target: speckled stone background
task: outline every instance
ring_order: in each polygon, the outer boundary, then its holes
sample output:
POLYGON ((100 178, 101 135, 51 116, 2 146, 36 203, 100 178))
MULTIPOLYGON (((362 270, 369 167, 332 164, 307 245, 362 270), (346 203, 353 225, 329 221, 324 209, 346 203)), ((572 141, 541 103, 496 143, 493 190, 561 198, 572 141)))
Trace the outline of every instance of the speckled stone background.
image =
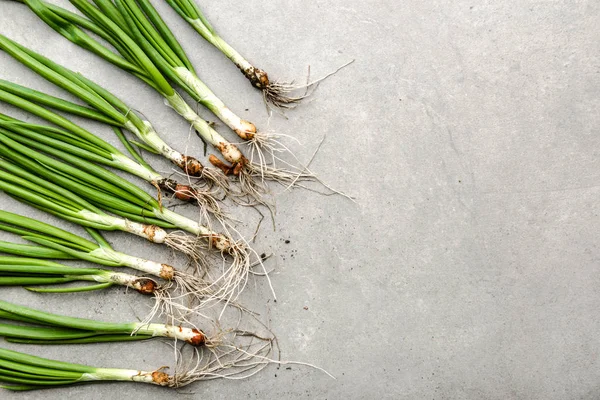
MULTIPOLYGON (((322 138, 326 138, 311 167, 323 180, 355 197, 355 203, 338 196, 325 197, 306 191, 282 192, 277 198, 276 232, 265 222, 255 245, 257 251, 276 254, 267 264, 279 300, 275 303, 264 278, 253 278, 241 300, 268 320, 279 339, 283 359, 314 363, 336 376, 336 381, 308 366, 270 367, 248 380, 201 382, 176 395, 183 399, 596 399, 600 397, 600 317, 600 262, 598 201, 600 197, 600 0, 417 1, 369 0, 243 1, 202 1, 209 19, 234 46, 274 76, 305 79, 308 65, 316 78, 355 58, 355 63, 322 84, 312 98, 285 118, 267 116, 259 94, 246 85, 243 76, 160 1, 154 1, 184 45, 203 78, 232 108, 261 126, 299 138, 302 146, 289 142, 301 161, 307 161, 322 138)), ((202 147, 183 121, 163 105, 159 97, 135 79, 62 39, 19 3, 0 1, 0 32, 97 80, 144 112, 175 143, 201 155, 202 147)), ((2 299, 74 315, 114 321, 130 320, 139 314, 140 298, 119 289, 98 293, 58 296, 29 294, 19 289, 2 289, 2 299)), ((7 346, 54 358, 109 367, 156 368, 171 362, 169 347, 155 342, 149 344, 58 347, 7 346)), ((16 394, 1 392, 1 399, 124 399, 161 398, 174 395, 165 389, 129 384, 109 384, 16 394)), ((63 93, 0 53, 1 77, 57 94, 63 93)), ((172 257, 168 251, 122 234, 106 235, 117 248, 156 259, 172 257)), ((23 212, 68 228, 64 223, 19 204, 0 193, 2 209, 23 212)), ((240 228, 251 231, 258 215, 249 209, 233 211, 248 222, 240 228)), ((115 143, 107 127, 84 122, 85 126, 115 143)), ((26 117, 8 106, 0 105, 0 112, 26 117)), ((172 171, 168 163, 156 160, 161 171, 172 171)), ((179 210, 194 216, 192 207, 179 210)))

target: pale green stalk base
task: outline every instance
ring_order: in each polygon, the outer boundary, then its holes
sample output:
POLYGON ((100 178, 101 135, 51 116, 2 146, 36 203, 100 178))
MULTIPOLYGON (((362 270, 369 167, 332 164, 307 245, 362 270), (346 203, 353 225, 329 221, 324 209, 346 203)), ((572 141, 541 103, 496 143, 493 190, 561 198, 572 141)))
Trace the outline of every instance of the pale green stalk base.
POLYGON ((112 283, 121 286, 129 287, 138 291, 142 291, 143 289, 140 284, 140 277, 128 274, 117 272, 106 271, 106 272, 100 274, 90 275, 65 275, 66 278, 74 278, 72 279, 91 281, 101 283, 112 283))
POLYGON ((169 386, 169 378, 167 374, 157 371, 151 372, 136 370, 117 369, 107 368, 97 368, 94 373, 83 373, 80 379, 81 382, 100 381, 127 381, 165 386, 169 386))
POLYGON ((222 121, 239 135, 246 133, 255 133, 256 127, 249 122, 244 120, 238 116, 225 105, 197 76, 186 68, 182 67, 178 67, 173 70, 200 98, 200 102, 208 108, 222 121))
POLYGON ((131 121, 127 121, 124 127, 131 132, 147 145, 164 157, 170 160, 177 165, 185 165, 186 159, 184 155, 171 147, 161 138, 148 121, 143 121, 145 128, 141 132, 131 121))
POLYGON ((215 146, 222 142, 226 141, 220 134, 210 127, 210 125, 195 112, 177 92, 172 95, 167 97, 165 94, 166 103, 170 106, 187 121, 192 124, 204 140, 215 146))
POLYGON ((174 268, 166 264, 162 264, 152 261, 132 256, 112 250, 112 249, 101 247, 89 253, 93 257, 104 260, 111 261, 119 264, 119 265, 127 267, 169 280, 173 280, 174 268))
POLYGON ((112 154, 113 160, 117 162, 122 166, 122 170, 126 171, 150 183, 154 182, 158 182, 165 179, 163 176, 145 167, 139 163, 131 159, 123 154, 112 154))
POLYGON ((144 238, 151 242, 160 244, 164 243, 168 234, 164 229, 153 225, 147 225, 108 215, 100 215, 86 210, 82 210, 77 214, 81 215, 81 219, 100 224, 112 229, 124 231, 144 238))
POLYGON ((221 135, 217 132, 189 106, 179 94, 176 93, 171 96, 165 96, 166 102, 170 106, 180 115, 190 123, 196 131, 200 134, 204 141, 209 143, 218 149, 226 160, 232 163, 244 163, 244 157, 237 147, 230 143, 221 135))
POLYGON ((205 340, 205 335, 198 330, 185 327, 161 324, 151 324, 137 323, 133 330, 136 334, 145 335, 149 335, 155 337, 163 337, 172 338, 177 340, 181 340, 196 346, 204 344, 205 340))
POLYGON ((253 67, 244 57, 220 37, 209 30, 203 22, 199 19, 188 19, 187 20, 195 30, 230 59, 234 64, 244 71, 253 67))

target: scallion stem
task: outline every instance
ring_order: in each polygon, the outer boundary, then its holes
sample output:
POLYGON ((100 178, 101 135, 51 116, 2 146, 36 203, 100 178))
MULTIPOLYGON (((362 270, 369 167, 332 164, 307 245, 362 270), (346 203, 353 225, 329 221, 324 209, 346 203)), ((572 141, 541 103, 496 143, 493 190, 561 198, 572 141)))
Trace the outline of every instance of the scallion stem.
MULTIPOLYGON (((233 174, 239 177, 243 193, 265 204, 263 196, 267 191, 262 182, 272 180, 292 187, 302 180, 314 180, 315 176, 306 169, 290 170, 268 166, 264 157, 260 155, 257 160, 246 158, 235 145, 227 140, 217 132, 188 105, 167 81, 172 80, 191 94, 195 93, 188 83, 173 69, 177 67, 189 67, 187 63, 174 57, 182 55, 174 51, 164 37, 164 30, 159 35, 167 44, 159 44, 157 48, 152 45, 136 23, 143 23, 142 19, 125 18, 128 24, 128 29, 119 25, 119 21, 114 21, 93 5, 84 0, 70 0, 72 4, 89 18, 74 17, 67 12, 57 12, 61 7, 51 6, 41 0, 24 0, 25 4, 50 26, 66 38, 136 76, 156 90, 164 97, 167 103, 193 126, 204 141, 219 150, 225 159, 233 165, 228 166, 214 157, 209 160, 227 174, 233 174), (101 36, 111 43, 116 51, 109 49, 86 33, 83 29, 87 29, 101 36), (170 64, 167 56, 176 64, 170 64)), ((117 7, 123 16, 135 9, 133 2, 129 1, 116 1, 117 7)), ((247 127, 239 127, 243 131, 247 127)))
POLYGON ((76 115, 121 127, 133 133, 139 140, 153 151, 164 156, 185 171, 189 176, 198 177, 204 177, 213 183, 222 183, 222 181, 212 181, 213 175, 208 171, 204 172, 204 168, 198 160, 192 157, 185 155, 174 149, 162 139, 151 124, 135 110, 106 89, 80 74, 68 69, 33 51, 11 40, 4 36, 0 35, 0 48, 20 62, 49 81, 81 99, 92 108, 88 108, 17 85, 5 82, 0 87, 5 90, 34 102, 76 115))
MULTIPOLYGON (((307 95, 292 96, 292 92, 312 86, 317 83, 305 85, 296 85, 292 83, 286 83, 278 81, 271 81, 267 73, 263 70, 254 66, 244 57, 218 34, 214 28, 208 21, 194 0, 166 0, 169 5, 195 30, 207 41, 220 51, 235 64, 254 87, 262 91, 265 102, 279 109, 288 109, 293 108, 301 102, 307 95)), ((149 0, 139 0, 144 4, 149 0)))
POLYGON ((11 338, 33 339, 43 341, 74 339, 93 336, 101 336, 106 334, 115 335, 139 335, 144 339, 148 337, 164 337, 184 341, 195 346, 200 346, 205 344, 207 340, 206 335, 197 329, 185 327, 153 323, 136 322, 128 323, 111 323, 54 314, 0 300, 0 310, 10 314, 7 318, 10 319, 10 315, 14 315, 45 325, 41 327, 29 327, 8 324, 0 325, 0 335, 11 338), (55 332, 51 327, 58 328, 55 332))

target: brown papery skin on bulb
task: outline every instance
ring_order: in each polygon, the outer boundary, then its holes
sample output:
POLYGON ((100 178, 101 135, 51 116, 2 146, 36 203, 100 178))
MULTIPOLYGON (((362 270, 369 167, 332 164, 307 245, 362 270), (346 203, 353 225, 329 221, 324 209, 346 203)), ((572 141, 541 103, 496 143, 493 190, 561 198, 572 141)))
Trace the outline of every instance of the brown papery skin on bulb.
POLYGON ((206 337, 204 333, 196 329, 191 330, 196 334, 194 337, 188 340, 189 341, 187 342, 196 347, 204 345, 206 342, 206 337))
POLYGON ((173 280, 175 274, 175 270, 172 266, 165 264, 161 264, 162 268, 161 267, 160 277, 166 280, 173 280))
POLYGON ((162 386, 166 386, 169 382, 169 375, 163 372, 157 371, 156 371, 152 373, 152 376, 153 382, 157 384, 162 386))
POLYGON ((201 177, 204 166, 196 158, 189 156, 184 155, 183 158, 184 158, 183 162, 178 162, 175 164, 184 171, 188 176, 197 177, 201 177))
POLYGON ((157 283, 150 279, 139 279, 135 282, 134 286, 136 290, 140 293, 148 295, 150 295, 154 293, 157 287, 157 283))
POLYGON ((253 86, 259 89, 263 90, 269 86, 270 82, 267 73, 263 70, 255 67, 251 67, 241 71, 247 77, 245 78, 249 79, 253 86))

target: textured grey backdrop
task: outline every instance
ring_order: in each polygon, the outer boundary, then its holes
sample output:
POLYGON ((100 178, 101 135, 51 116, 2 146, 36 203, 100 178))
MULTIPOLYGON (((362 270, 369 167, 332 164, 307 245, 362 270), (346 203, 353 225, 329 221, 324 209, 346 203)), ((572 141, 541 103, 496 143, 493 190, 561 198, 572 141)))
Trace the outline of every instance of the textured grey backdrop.
MULTIPOLYGON (((327 137, 312 167, 324 180, 356 197, 356 202, 299 191, 278 195, 276 233, 264 226, 255 248, 277 254, 268 264, 279 301, 274 304, 264 279, 253 279, 243 301, 268 316, 283 349, 283 359, 311 362, 336 375, 336 381, 313 369, 295 366, 290 369, 271 367, 248 380, 198 383, 182 393, 180 398, 459 399, 594 399, 600 396, 599 250, 600 140, 598 129, 600 121, 600 0, 558 1, 417 1, 369 0, 243 1, 203 1, 205 12, 228 40, 275 76, 304 78, 308 64, 315 78, 354 58, 357 62, 323 84, 308 103, 283 118, 274 116, 269 122, 260 98, 229 63, 182 22, 162 1, 159 5, 205 79, 234 109, 263 126, 297 137, 305 147, 294 146, 301 160, 307 160, 322 137, 327 137)), ((61 38, 18 3, 0 2, 0 32, 89 75, 133 103, 174 140, 200 155, 200 142, 188 134, 187 126, 142 84, 61 38)), ((40 296, 4 288, 2 298, 76 315, 116 321, 133 318, 137 298, 120 290, 88 295, 40 296)), ((169 349, 156 343, 129 348, 123 345, 59 348, 18 347, 38 354, 102 366, 159 367, 169 360, 169 349)), ((140 398, 170 395, 164 389, 128 384, 109 384, 20 394, 0 393, 1 399, 140 398)), ((60 92, 4 55, 0 54, 1 76, 54 93, 60 92)), ((124 235, 110 234, 115 247, 157 258, 167 252, 124 235)), ((3 209, 22 211, 62 224, 0 195, 3 209)), ((96 124, 85 124, 112 141, 109 130, 96 124)), ((255 218, 251 211, 237 215, 255 218)), ((1 112, 15 112, 2 104, 1 112)))

